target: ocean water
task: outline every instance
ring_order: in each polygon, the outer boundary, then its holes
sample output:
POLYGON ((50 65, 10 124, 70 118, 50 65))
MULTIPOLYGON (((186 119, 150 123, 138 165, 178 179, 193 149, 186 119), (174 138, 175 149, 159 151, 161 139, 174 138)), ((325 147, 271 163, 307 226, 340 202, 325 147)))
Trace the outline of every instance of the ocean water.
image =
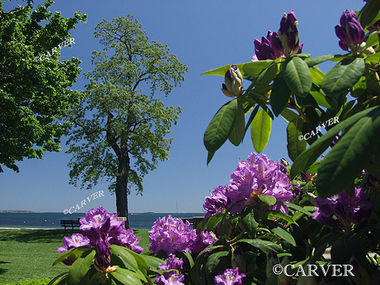
MULTIPOLYGON (((61 213, 0 213, 0 227, 19 228, 50 228, 59 229, 63 228, 60 224, 60 220, 75 220, 84 216, 86 214, 82 213, 65 214, 61 213)), ((189 218, 197 216, 203 216, 203 213, 129 213, 130 227, 136 229, 150 229, 157 218, 166 216, 171 215, 174 217, 183 218, 189 218)))

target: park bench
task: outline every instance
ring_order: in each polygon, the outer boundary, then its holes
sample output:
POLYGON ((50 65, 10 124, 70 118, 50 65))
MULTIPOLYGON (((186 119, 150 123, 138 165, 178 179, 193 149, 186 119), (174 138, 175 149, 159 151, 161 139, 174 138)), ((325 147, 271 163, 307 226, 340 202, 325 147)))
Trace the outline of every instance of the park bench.
POLYGON ((194 226, 193 227, 193 229, 197 229, 198 225, 203 221, 204 217, 193 217, 191 218, 182 218, 182 219, 184 222, 189 221, 190 225, 194 226))
POLYGON ((63 226, 66 231, 67 226, 68 227, 71 227, 73 231, 75 226, 79 228, 80 224, 79 219, 76 220, 61 220, 60 222, 61 226, 63 226))

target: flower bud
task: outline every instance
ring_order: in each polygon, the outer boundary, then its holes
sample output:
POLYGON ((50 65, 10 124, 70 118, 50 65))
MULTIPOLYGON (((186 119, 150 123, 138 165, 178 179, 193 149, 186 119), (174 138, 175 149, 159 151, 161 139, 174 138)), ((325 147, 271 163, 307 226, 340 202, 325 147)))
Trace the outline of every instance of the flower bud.
POLYGON ((96 253, 95 256, 95 264, 98 269, 102 271, 108 268, 110 264, 111 255, 111 251, 109 247, 109 245, 107 241, 99 240, 98 241, 95 246, 96 253))
POLYGON ((360 46, 360 44, 364 42, 365 36, 363 27, 361 25, 355 12, 351 10, 345 10, 342 15, 340 19, 340 25, 335 26, 335 32, 339 39, 339 45, 342 49, 347 51, 349 49, 353 50, 357 50, 360 46))
POLYGON ((225 74, 225 82, 222 86, 222 91, 226 96, 231 97, 240 96, 242 93, 242 82, 243 78, 241 73, 238 67, 234 65, 233 64, 225 74))
POLYGON ((283 51, 286 56, 292 55, 298 53, 300 49, 297 25, 298 23, 295 14, 293 10, 292 9, 289 13, 285 13, 281 20, 279 32, 278 34, 281 41, 283 47, 283 51))
POLYGON ((255 49, 255 53, 257 60, 275 59, 280 57, 284 55, 283 52, 283 48, 277 32, 268 31, 267 36, 268 37, 262 37, 262 39, 261 40, 257 39, 254 40, 255 49))

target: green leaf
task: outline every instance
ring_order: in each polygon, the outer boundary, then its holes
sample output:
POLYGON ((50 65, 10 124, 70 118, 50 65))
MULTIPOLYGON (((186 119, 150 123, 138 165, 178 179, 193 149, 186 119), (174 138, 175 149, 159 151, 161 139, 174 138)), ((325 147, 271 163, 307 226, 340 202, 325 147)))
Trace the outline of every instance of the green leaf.
POLYGON ((216 152, 208 152, 207 161, 207 166, 209 164, 213 157, 215 153, 216 152))
POLYGON ((326 74, 322 84, 322 88, 326 95, 333 97, 340 94, 347 93, 348 89, 355 85, 355 84, 360 78, 364 72, 365 68, 365 64, 364 59, 360 58, 346 58, 337 64, 326 74))
POLYGON ((110 273, 112 277, 123 284, 128 285, 142 285, 141 279, 140 279, 136 273, 127 269, 122 268, 118 267, 116 271, 110 273))
POLYGON ((359 16, 359 20, 362 26, 366 28, 372 25, 380 19, 380 1, 378 0, 371 0, 366 4, 360 12, 359 16))
POLYGON ((333 108, 333 104, 332 106, 331 101, 329 103, 328 98, 331 99, 333 98, 329 97, 325 97, 321 92, 317 91, 311 91, 310 93, 311 95, 318 104, 318 105, 331 109, 333 108))
POLYGON ((308 66, 305 61, 298 57, 293 57, 292 59, 286 62, 284 68, 283 73, 283 77, 288 86, 290 90, 298 95, 302 96, 306 96, 310 92, 312 85, 312 79, 310 71, 308 66))
POLYGON ((380 61, 380 52, 378 52, 369 56, 365 59, 366 63, 379 63, 380 61))
POLYGON ((284 204, 290 208, 294 209, 308 216, 312 216, 312 213, 311 213, 302 207, 292 203, 288 202, 284 202, 284 204))
POLYGON ((244 137, 246 133, 254 118, 258 111, 259 107, 258 104, 253 110, 251 113, 247 123, 245 127, 245 128, 244 137))
POLYGON ((314 162, 307 170, 307 173, 312 174, 317 173, 318 169, 320 165, 320 161, 316 161, 318 162, 314 162))
POLYGON ((208 273, 209 276, 214 276, 219 272, 220 272, 225 269, 228 264, 228 258, 229 252, 227 251, 218 251, 218 252, 211 253, 207 259, 206 265, 206 269, 208 273))
POLYGON ((242 240, 238 240, 237 243, 246 243, 254 247, 259 249, 265 253, 266 254, 267 254, 271 251, 280 252, 282 251, 281 245, 276 244, 270 241, 258 239, 240 239, 242 240))
POLYGON ((209 124, 205 132, 204 137, 204 144, 206 148, 209 152, 216 152, 224 143, 227 139, 230 133, 235 121, 237 105, 237 101, 238 100, 234 99, 221 107, 215 115, 209 124))
POLYGON ((277 211, 270 211, 268 215, 268 219, 273 220, 274 218, 278 219, 279 218, 285 220, 289 225, 292 224, 298 224, 289 216, 288 216, 281 212, 277 211))
POLYGON ((279 64, 275 62, 274 62, 267 68, 262 71, 254 82, 254 85, 258 88, 264 87, 270 84, 279 72, 279 64))
POLYGON ((253 237, 259 224, 258 223, 255 219, 253 210, 248 212, 248 213, 242 216, 241 222, 245 230, 246 231, 247 231, 249 235, 253 237))
POLYGON ((330 144, 332 140, 338 132, 344 129, 349 127, 355 123, 363 117, 366 116, 373 111, 378 110, 380 107, 375 106, 367 109, 356 114, 338 124, 332 128, 324 135, 315 142, 306 150, 299 156, 297 158, 291 168, 290 175, 294 177, 301 172, 307 169, 325 150, 330 144))
POLYGON ((280 75, 275 78, 272 88, 270 99, 270 103, 272 107, 273 113, 277 116, 283 111, 287 104, 289 100, 291 93, 286 83, 283 78, 280 73, 280 75))
POLYGON ((242 141, 244 137, 245 133, 245 118, 244 111, 242 105, 239 101, 237 101, 236 116, 235 121, 231 131, 228 138, 233 145, 238 146, 242 141))
POLYGON ((316 66, 309 68, 309 69, 311 73, 312 77, 312 82, 318 86, 320 86, 322 83, 325 76, 325 73, 322 71, 316 66))
POLYGON ((298 118, 299 116, 299 115, 287 108, 286 108, 281 112, 281 116, 288 122, 289 122, 293 120, 298 118))
POLYGON ((110 245, 111 251, 112 253, 112 250, 116 251, 120 252, 119 253, 124 251, 128 256, 128 254, 132 256, 133 256, 138 265, 138 269, 145 274, 149 268, 149 267, 145 260, 142 256, 127 248, 122 246, 120 246, 113 244, 114 245, 110 245))
POLYGON ((343 136, 322 161, 318 171, 318 175, 317 184, 318 192, 321 197, 329 197, 341 191, 351 184, 354 180, 368 164, 370 162, 371 156, 378 147, 380 142, 380 111, 371 114, 361 119, 352 126, 348 132, 343 135, 343 136))
POLYGON ((309 67, 312 67, 319 64, 324 62, 328 60, 330 60, 334 58, 334 55, 323 55, 310 59, 306 59, 305 61, 309 67))
POLYGON ((53 266, 61 262, 66 259, 76 260, 74 259, 76 259, 84 253, 91 250, 89 247, 80 247, 76 248, 73 248, 67 251, 61 255, 54 261, 53 266))
POLYGON ((256 151, 260 153, 264 150, 269 140, 270 135, 271 131, 271 127, 272 121, 268 114, 263 110, 259 110, 253 120, 251 124, 251 137, 253 145, 256 151))
POLYGON ((259 75, 262 71, 270 66, 273 62, 273 60, 262 60, 260 61, 251 62, 243 64, 242 64, 241 68, 239 67, 241 69, 243 76, 247 77, 252 76, 250 77, 255 77, 259 75))
POLYGON ((299 117, 289 123, 287 127, 287 146, 288 154, 291 160, 293 161, 306 149, 307 145, 307 143, 303 138, 300 140, 300 136, 303 136, 302 129, 303 123, 303 119, 299 117))
POLYGON ((114 255, 120 258, 128 269, 138 270, 138 266, 137 262, 132 254, 131 254, 127 251, 124 250, 123 247, 119 246, 111 245, 110 247, 112 255, 114 255))
POLYGON ((264 110, 266 111, 269 116, 273 119, 274 119, 274 117, 271 111, 267 105, 268 102, 269 104, 269 101, 267 97, 271 87, 269 85, 265 88, 258 88, 249 91, 244 94, 246 96, 247 100, 252 101, 252 103, 257 104, 264 110))
MULTIPOLYGON (((241 72, 243 76, 247 77, 248 76, 254 76, 254 77, 258 75, 274 61, 272 60, 263 60, 261 61, 251 62, 240 64, 237 65, 241 72)), ((224 77, 226 72, 231 66, 232 65, 224 65, 226 66, 219 67, 202 73, 202 75, 215 75, 222 76, 224 77)))
POLYGON ((285 241, 293 246, 296 246, 296 242, 292 235, 288 232, 282 228, 281 227, 277 227, 271 230, 271 231, 277 235, 285 241))
POLYGON ((302 59, 306 59, 310 58, 311 54, 307 53, 298 53, 300 54, 295 54, 290 57, 298 57, 302 59))
POLYGON ((227 65, 220 67, 210 70, 207 71, 202 73, 201 75, 216 75, 223 76, 224 78, 226 71, 227 73, 227 70, 232 66, 230 65, 227 65))
POLYGON ((144 254, 139 255, 144 259, 147 264, 148 264, 149 268, 157 269, 159 265, 164 264, 165 262, 159 258, 152 256, 144 254))
POLYGON ((209 231, 213 231, 218 224, 222 221, 223 217, 223 215, 221 214, 217 214, 213 216, 209 217, 205 226, 206 230, 207 228, 209 231))
POLYGON ((49 285, 56 285, 61 284, 66 284, 67 282, 65 282, 65 281, 67 280, 69 272, 68 274, 68 272, 64 272, 60 274, 52 279, 48 284, 49 285))
POLYGON ((277 201, 275 197, 270 195, 265 195, 259 194, 258 197, 260 200, 269 206, 270 206, 274 205, 277 201))
POLYGON ((366 47, 371 47, 378 44, 379 42, 379 38, 378 31, 374 31, 370 33, 367 38, 365 47, 368 48, 366 47))
POLYGON ((69 271, 69 279, 72 284, 79 284, 82 280, 87 274, 90 269, 90 268, 94 262, 95 250, 91 250, 90 252, 86 252, 81 256, 70 266, 69 271))
POLYGON ((192 256, 190 252, 189 251, 185 251, 185 252, 180 253, 183 254, 186 258, 188 261, 190 267, 191 269, 194 265, 194 261, 192 256))

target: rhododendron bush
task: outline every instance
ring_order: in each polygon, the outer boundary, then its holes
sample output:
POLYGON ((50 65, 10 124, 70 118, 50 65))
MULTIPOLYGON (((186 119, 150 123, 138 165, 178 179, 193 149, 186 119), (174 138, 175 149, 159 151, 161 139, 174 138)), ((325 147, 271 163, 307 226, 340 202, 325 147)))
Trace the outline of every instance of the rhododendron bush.
POLYGON ((211 161, 219 148, 228 140, 236 146, 240 145, 249 128, 254 151, 238 163, 227 185, 216 186, 205 199, 203 206, 205 214, 203 222, 193 229, 189 223, 169 216, 157 219, 149 233, 150 248, 144 250, 131 230, 125 229, 123 223, 102 208, 91 210, 80 220, 82 233, 65 238, 61 247, 56 249, 64 254, 54 262, 68 265, 68 271, 54 278, 50 284, 173 284, 216 285, 251 284, 380 284, 380 110, 380 47, 380 0, 368 0, 361 11, 344 10, 334 30, 343 54, 311 57, 298 34, 298 21, 294 10, 284 13, 277 31, 269 31, 261 38, 254 41, 255 53, 247 63, 227 65, 205 72, 204 75, 218 75, 224 77, 220 93, 231 98, 213 117, 204 134, 204 143, 208 153, 207 164, 211 161), (282 159, 278 163, 262 153, 268 143, 271 130, 271 121, 280 116, 287 121, 287 143, 288 155, 292 162, 282 159), (317 65, 329 60, 335 64, 326 74, 317 65), (341 265, 349 275, 327 269, 341 265), (305 133, 315 134, 306 140, 305 133), (277 271, 278 266, 289 270, 277 271), (327 130, 321 133, 321 125, 327 130))

